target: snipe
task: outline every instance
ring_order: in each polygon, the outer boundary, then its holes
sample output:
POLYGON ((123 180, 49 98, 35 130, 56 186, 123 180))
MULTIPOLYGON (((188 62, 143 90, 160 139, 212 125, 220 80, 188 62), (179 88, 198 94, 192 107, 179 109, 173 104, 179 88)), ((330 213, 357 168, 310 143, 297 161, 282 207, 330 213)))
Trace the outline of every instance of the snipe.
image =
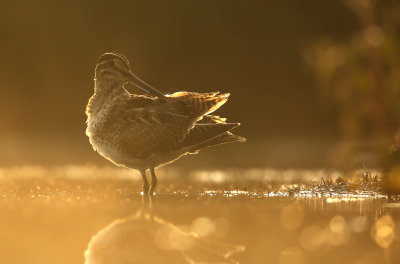
POLYGON ((153 194, 157 183, 155 168, 172 162, 184 155, 197 153, 202 148, 233 142, 244 142, 245 138, 232 134, 230 130, 240 125, 239 123, 227 123, 225 118, 209 115, 227 101, 229 94, 184 92, 178 92, 171 94, 163 94, 136 76, 131 72, 128 60, 122 55, 114 53, 105 53, 99 57, 95 70, 95 77, 94 94, 90 99, 86 108, 87 122, 86 133, 93 148, 102 156, 117 165, 139 170, 143 179, 143 193, 153 194), (138 95, 129 93, 123 86, 129 81, 146 92, 146 95, 138 95), (146 175, 146 170, 150 170, 152 178, 149 186, 146 175))

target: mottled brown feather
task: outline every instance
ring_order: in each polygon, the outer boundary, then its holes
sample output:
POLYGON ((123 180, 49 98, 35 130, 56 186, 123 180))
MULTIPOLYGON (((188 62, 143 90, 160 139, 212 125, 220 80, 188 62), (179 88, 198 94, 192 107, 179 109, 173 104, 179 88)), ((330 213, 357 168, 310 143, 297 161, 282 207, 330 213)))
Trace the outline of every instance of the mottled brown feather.
MULTIPOLYGON (((228 131, 239 125, 238 123, 226 123, 226 119, 208 114, 216 110, 228 100, 229 94, 219 94, 219 92, 206 93, 184 92, 179 92, 159 97, 148 95, 139 95, 131 94, 125 90, 123 86, 124 82, 115 71, 111 74, 95 75, 95 92, 89 101, 86 110, 88 121, 87 133, 93 146, 101 155, 117 164, 138 169, 153 168, 173 161, 187 153, 193 153, 204 147, 236 141, 244 141, 244 138, 233 135, 228 131)), ((102 60, 118 55, 109 54, 103 56, 102 60)), ((103 67, 109 67, 105 63, 103 67)))

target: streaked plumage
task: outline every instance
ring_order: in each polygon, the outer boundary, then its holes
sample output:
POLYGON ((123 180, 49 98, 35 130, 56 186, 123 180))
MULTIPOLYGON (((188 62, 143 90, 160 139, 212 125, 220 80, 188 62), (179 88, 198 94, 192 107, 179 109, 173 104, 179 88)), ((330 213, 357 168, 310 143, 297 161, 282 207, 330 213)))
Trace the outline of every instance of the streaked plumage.
POLYGON ((239 123, 227 123, 225 118, 209 115, 227 101, 229 94, 209 93, 179 92, 164 95, 134 75, 130 70, 128 61, 124 56, 112 53, 107 53, 100 56, 96 66, 94 94, 90 99, 86 109, 87 118, 87 126, 86 133, 94 149, 107 159, 118 165, 139 170, 142 174, 144 182, 143 191, 147 194, 148 186, 145 170, 149 169, 152 175, 150 194, 153 193, 156 183, 154 168, 170 163, 182 156, 189 153, 196 153, 204 147, 233 142, 245 142, 244 138, 228 132, 239 125, 239 123), (127 82, 131 82, 149 94, 143 95, 130 94, 124 87, 127 82))

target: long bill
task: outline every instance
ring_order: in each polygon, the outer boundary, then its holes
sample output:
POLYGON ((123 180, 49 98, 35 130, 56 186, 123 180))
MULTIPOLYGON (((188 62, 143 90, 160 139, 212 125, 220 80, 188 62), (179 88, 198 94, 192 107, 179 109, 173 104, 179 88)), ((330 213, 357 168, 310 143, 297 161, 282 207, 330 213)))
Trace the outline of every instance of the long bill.
POLYGON ((158 97, 163 98, 165 97, 165 95, 147 83, 138 77, 130 71, 131 72, 127 73, 127 76, 130 80, 130 82, 139 88, 146 92, 154 95, 158 97))

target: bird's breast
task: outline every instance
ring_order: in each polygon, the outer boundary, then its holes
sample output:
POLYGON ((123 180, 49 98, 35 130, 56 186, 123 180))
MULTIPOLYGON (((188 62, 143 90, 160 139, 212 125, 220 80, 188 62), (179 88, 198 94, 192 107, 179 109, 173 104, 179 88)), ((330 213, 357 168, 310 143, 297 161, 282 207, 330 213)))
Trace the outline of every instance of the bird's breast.
POLYGON ((146 166, 146 164, 144 164, 144 160, 137 158, 134 154, 136 151, 128 145, 124 144, 125 140, 124 141, 125 135, 120 131, 108 128, 103 122, 103 118, 96 116, 98 117, 89 117, 87 121, 87 126, 86 133, 93 148, 96 151, 102 156, 108 160, 119 166, 134 168, 139 169, 146 166))

